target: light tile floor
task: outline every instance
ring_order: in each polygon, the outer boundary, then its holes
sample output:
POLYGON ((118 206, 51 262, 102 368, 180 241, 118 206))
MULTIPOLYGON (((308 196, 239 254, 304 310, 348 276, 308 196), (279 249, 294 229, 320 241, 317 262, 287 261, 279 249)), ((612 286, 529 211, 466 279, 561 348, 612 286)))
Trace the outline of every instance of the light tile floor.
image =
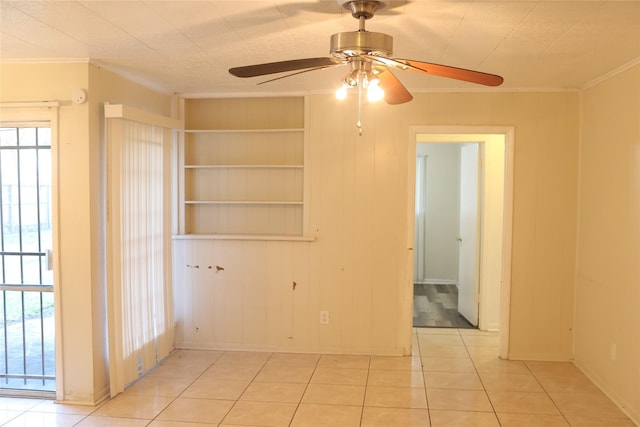
POLYGON ((611 427, 636 426, 571 363, 507 361, 498 359, 498 338, 496 334, 466 329, 414 329, 414 354, 410 357, 262 353, 256 352, 178 351, 153 372, 142 378, 120 395, 97 408, 66 405, 40 400, 0 398, 0 425, 32 427, 47 426, 149 426, 160 427, 247 426, 316 426, 320 427, 381 426, 485 427, 498 426, 517 427, 594 426, 611 427))

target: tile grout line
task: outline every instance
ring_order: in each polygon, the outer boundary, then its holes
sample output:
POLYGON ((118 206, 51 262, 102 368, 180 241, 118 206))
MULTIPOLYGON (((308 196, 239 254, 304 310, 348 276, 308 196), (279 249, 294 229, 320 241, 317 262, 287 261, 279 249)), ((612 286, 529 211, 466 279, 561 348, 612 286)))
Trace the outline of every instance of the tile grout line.
POLYGON ((303 391, 296 405, 296 407, 291 416, 291 418, 288 424, 289 427, 293 424, 296 414, 297 414, 303 399, 309 387, 311 381, 317 369, 321 359, 322 355, 319 355, 318 360, 317 360, 314 368, 309 378, 306 383, 303 391))
POLYGON ((427 390, 427 385, 425 375, 424 366, 422 358, 422 350, 420 342, 417 328, 414 328, 414 331, 418 349, 418 356, 420 361, 422 380, 423 378, 423 386, 427 411, 427 417, 429 422, 429 426, 432 426, 431 408, 430 408, 428 395, 427 390))
POLYGON ((531 374, 532 376, 535 380, 540 386, 544 393, 547 397, 553 404, 554 406, 567 424, 568 425, 570 425, 569 421, 564 413, 553 399, 549 394, 547 389, 543 386, 538 377, 531 369, 527 361, 523 361, 524 364, 526 368, 531 374))
POLYGON ((470 353, 467 343, 464 338, 463 334, 460 334, 460 336, 466 351, 473 366, 475 374, 477 375, 483 389, 483 391, 492 409, 492 412, 499 426, 502 426, 502 423, 499 418, 497 414, 496 409, 490 397, 480 373, 477 368, 476 363, 470 353))

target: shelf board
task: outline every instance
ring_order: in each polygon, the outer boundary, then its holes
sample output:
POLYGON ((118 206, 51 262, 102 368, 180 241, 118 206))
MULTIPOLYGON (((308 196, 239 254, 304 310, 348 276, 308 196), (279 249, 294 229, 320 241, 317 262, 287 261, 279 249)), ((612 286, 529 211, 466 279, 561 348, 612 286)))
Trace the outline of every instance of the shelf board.
POLYGON ((297 205, 302 206, 304 201, 244 201, 212 200, 203 201, 199 200, 187 200, 183 203, 194 205, 255 205, 259 206, 272 205, 290 205, 295 206, 297 205))
POLYGON ((276 129, 186 129, 181 132, 188 133, 288 133, 303 132, 305 128, 280 128, 276 129))
POLYGON ((184 169, 302 169, 305 167, 302 165, 241 165, 184 165, 184 169))

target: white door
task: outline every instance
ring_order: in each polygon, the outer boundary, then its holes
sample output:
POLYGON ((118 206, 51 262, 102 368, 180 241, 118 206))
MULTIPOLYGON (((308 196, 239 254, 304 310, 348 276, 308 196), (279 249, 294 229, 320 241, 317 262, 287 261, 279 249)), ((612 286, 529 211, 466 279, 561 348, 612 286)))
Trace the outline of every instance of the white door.
POLYGON ((478 164, 478 144, 466 144, 461 147, 460 164, 461 169, 460 180, 460 203, 459 244, 458 296, 458 311, 463 316, 474 326, 478 326, 478 251, 479 245, 478 184, 479 169, 478 164))

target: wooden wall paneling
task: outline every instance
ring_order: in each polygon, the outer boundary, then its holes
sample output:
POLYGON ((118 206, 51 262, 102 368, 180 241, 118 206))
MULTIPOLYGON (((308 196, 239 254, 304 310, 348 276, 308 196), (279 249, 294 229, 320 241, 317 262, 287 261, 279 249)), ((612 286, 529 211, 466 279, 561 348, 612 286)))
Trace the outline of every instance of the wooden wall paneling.
POLYGON ((266 270, 267 294, 265 302, 267 309, 267 342, 269 346, 280 348, 287 344, 287 337, 291 335, 291 326, 290 283, 292 279, 291 274, 291 246, 290 242, 268 241, 265 255, 267 262, 266 270))
POLYGON ((356 309, 360 296, 357 292, 357 284, 363 279, 359 275, 354 262, 361 243, 355 233, 355 224, 362 219, 356 216, 355 207, 356 199, 354 159, 359 151, 366 148, 366 143, 362 137, 354 136, 353 127, 347 124, 352 121, 350 117, 340 131, 340 136, 337 140, 344 141, 334 148, 336 156, 341 159, 339 164, 342 190, 339 202, 342 207, 340 220, 341 226, 342 269, 341 286, 335 290, 340 299, 340 316, 334 320, 341 322, 339 345, 346 349, 351 349, 357 344, 358 336, 362 331, 358 329, 357 317, 362 314, 356 309))
POLYGON ((404 194, 398 191, 400 187, 399 176, 399 153, 398 146, 400 142, 396 135, 396 129, 392 117, 382 114, 376 118, 375 146, 374 165, 376 175, 385 179, 374 179, 374 184, 373 214, 376 222, 375 227, 380 241, 386 243, 376 245, 371 265, 376 266, 372 304, 372 311, 377 314, 372 317, 372 342, 377 347, 387 349, 395 347, 396 332, 399 326, 398 321, 399 314, 397 301, 402 284, 397 283, 396 271, 406 267, 398 263, 398 249, 402 247, 401 234, 398 230, 402 228, 395 218, 403 218, 406 208, 404 194))
POLYGON ((242 252, 243 265, 242 268, 242 279, 243 283, 242 288, 242 330, 243 344, 250 346, 265 346, 267 343, 267 311, 268 307, 266 303, 268 293, 267 272, 267 257, 265 256, 267 249, 267 241, 248 240, 250 241, 243 241, 242 252))
POLYGON ((376 246, 380 244, 374 231, 378 227, 375 220, 374 203, 375 159, 375 145, 372 140, 352 136, 354 150, 354 154, 351 164, 344 167, 354 169, 352 196, 354 206, 353 217, 354 215, 353 228, 354 252, 352 260, 356 276, 354 283, 354 292, 357 296, 353 308, 353 329, 358 332, 353 336, 353 346, 360 348, 366 348, 371 346, 373 330, 373 315, 372 308, 375 279, 377 272, 372 263, 373 256, 376 246))
POLYGON ((217 239, 216 262, 212 270, 218 278, 219 304, 215 307, 221 316, 219 320, 223 334, 219 341, 229 344, 237 345, 242 343, 244 323, 243 310, 244 298, 244 289, 243 270, 252 268, 252 260, 243 257, 243 241, 237 240, 223 241, 217 239), (218 266, 224 269, 218 271, 218 266))
POLYGON ((312 243, 306 242, 295 242, 291 244, 292 246, 292 255, 291 259, 292 277, 290 290, 291 296, 292 323, 290 345, 297 349, 303 350, 317 347, 317 331, 318 317, 316 314, 315 306, 311 303, 311 296, 315 294, 312 289, 313 284, 310 279, 310 252, 309 248, 312 243))
POLYGON ((190 284, 193 304, 190 312, 186 316, 192 315, 193 329, 193 343, 198 348, 208 348, 216 341, 216 319, 211 308, 216 306, 216 285, 214 275, 206 268, 215 260, 214 247, 211 241, 205 240, 195 240, 186 245, 184 252, 185 272, 184 283, 190 284))

